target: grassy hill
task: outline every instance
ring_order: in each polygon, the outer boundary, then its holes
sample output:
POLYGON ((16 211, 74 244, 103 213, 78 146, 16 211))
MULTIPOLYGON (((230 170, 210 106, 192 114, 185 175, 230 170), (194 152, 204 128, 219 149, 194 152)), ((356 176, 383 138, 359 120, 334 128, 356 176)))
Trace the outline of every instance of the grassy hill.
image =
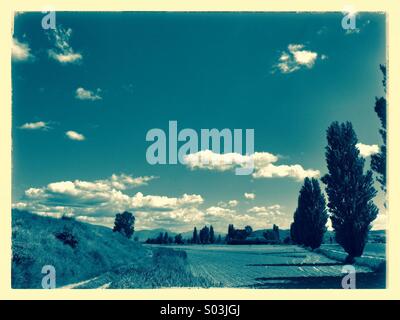
POLYGON ((68 219, 57 219, 35 215, 28 212, 13 210, 12 215, 12 288, 40 288, 42 276, 41 272, 43 265, 51 265, 55 267, 57 287, 67 284, 84 280, 90 278, 117 267, 137 262, 145 258, 149 250, 106 227, 91 225, 68 219))
POLYGON ((201 277, 193 275, 188 263, 186 252, 167 248, 152 248, 141 244, 125 237, 109 228, 85 223, 69 219, 60 219, 45 217, 22 211, 12 210, 12 288, 41 288, 43 266, 48 265, 54 266, 56 271, 56 287, 75 284, 69 288, 98 288, 106 284, 110 288, 148 288, 171 287, 208 287, 213 283, 201 277))

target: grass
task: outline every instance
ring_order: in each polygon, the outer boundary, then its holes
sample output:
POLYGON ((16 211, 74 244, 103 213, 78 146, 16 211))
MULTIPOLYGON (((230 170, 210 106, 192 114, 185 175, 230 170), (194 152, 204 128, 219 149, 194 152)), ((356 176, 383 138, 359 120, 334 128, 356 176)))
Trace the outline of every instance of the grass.
POLYGON ((24 211, 12 210, 12 288, 40 288, 43 275, 41 271, 43 266, 48 265, 54 266, 56 271, 56 286, 59 287, 92 279, 75 288, 97 288, 107 283, 109 288, 149 288, 172 287, 209 287, 210 283, 203 278, 193 276, 190 270, 185 251, 175 250, 168 248, 152 248, 143 246, 139 243, 135 242, 108 228, 79 222, 72 219, 58 219, 40 216, 24 211))
POLYGON ((82 223, 71 219, 59 219, 44 217, 21 211, 13 210, 12 215, 12 288, 41 288, 41 281, 43 276, 41 272, 43 265, 53 265, 56 270, 56 281, 57 287, 71 283, 81 281, 98 275, 114 268, 133 263, 137 263, 146 256, 147 249, 117 233, 112 232, 109 228, 82 223))
POLYGON ((159 288, 182 287, 212 287, 210 281, 202 277, 195 277, 190 270, 187 258, 186 252, 181 250, 175 250, 168 248, 153 248, 153 255, 137 264, 129 265, 118 268, 102 276, 102 279, 97 279, 79 286, 77 288, 82 289, 99 287, 99 283, 108 283, 108 289, 122 289, 139 288, 144 289, 159 288))

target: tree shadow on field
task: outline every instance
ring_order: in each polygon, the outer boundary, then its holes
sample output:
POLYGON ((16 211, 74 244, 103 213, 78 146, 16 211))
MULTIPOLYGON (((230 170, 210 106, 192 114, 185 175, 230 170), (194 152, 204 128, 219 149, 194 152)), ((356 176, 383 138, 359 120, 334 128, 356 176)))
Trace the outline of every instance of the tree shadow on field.
MULTIPOLYGON (((256 283, 243 287, 248 287, 258 289, 342 289, 342 276, 301 276, 299 277, 267 277, 255 278, 256 283)), ((356 289, 386 289, 386 274, 378 272, 370 272, 368 273, 358 273, 356 276, 356 289)))
POLYGON ((334 263, 285 263, 267 264, 248 264, 245 266, 290 266, 305 267, 310 266, 314 267, 319 266, 338 266, 345 265, 342 263, 336 262, 334 263))

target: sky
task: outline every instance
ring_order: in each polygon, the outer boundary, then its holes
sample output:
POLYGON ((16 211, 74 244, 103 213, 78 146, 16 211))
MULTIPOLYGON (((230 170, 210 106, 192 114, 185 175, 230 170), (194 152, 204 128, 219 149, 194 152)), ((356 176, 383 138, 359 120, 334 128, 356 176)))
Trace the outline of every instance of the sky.
MULTIPOLYGON (((12 54, 13 152, 13 207, 45 215, 59 217, 66 214, 86 222, 112 226, 115 214, 129 209, 136 216, 136 229, 164 228, 181 233, 211 223, 218 232, 226 231, 229 222, 240 228, 250 224, 255 229, 270 228, 274 223, 284 230, 290 226, 297 203, 298 193, 305 177, 320 177, 327 173, 325 158, 326 130, 333 121, 351 121, 358 136, 360 153, 366 160, 365 170, 370 168, 370 155, 376 152, 380 144, 379 121, 374 111, 375 96, 383 96, 382 76, 378 66, 386 62, 385 15, 376 13, 356 13, 356 30, 345 30, 342 26, 343 13, 141 13, 129 12, 93 13, 56 12, 56 29, 42 29, 43 13, 20 13, 15 16, 12 54), (252 175, 235 175, 234 165, 222 165, 218 162, 203 166, 198 161, 200 157, 224 159, 225 155, 211 151, 200 151, 192 153, 183 164, 148 164, 145 154, 152 142, 146 141, 146 134, 155 127, 164 130, 168 139, 169 121, 177 121, 178 131, 189 127, 200 135, 201 129, 254 129, 255 169, 252 175)), ((381 210, 373 229, 385 228, 384 194, 379 190, 375 202, 381 210)), ((247 156, 234 153, 233 158, 240 159, 247 156)))

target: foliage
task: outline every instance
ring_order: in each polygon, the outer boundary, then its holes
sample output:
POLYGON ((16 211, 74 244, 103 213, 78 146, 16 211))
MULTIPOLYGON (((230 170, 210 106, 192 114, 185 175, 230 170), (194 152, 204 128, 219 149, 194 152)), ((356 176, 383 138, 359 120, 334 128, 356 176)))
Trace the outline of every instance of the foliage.
POLYGON ((362 255, 367 239, 371 224, 378 214, 378 210, 372 200, 375 196, 377 192, 373 185, 373 180, 372 173, 369 169, 364 175, 364 159, 359 155, 359 151, 356 147, 357 141, 357 137, 350 122, 343 123, 333 122, 327 130, 327 136, 328 144, 326 148, 326 155, 327 165, 329 173, 324 176, 322 180, 327 186, 326 190, 329 200, 328 206, 331 214, 332 227, 334 228, 336 240, 344 249, 348 254, 348 262, 353 262, 354 258, 362 255))
POLYGON ((113 231, 115 232, 119 232, 128 238, 131 238, 134 232, 134 228, 135 218, 132 213, 126 211, 122 213, 117 213, 115 219, 113 231))
MULTIPOLYGON (((386 97, 375 98, 375 107, 374 109, 381 123, 381 128, 379 131, 382 137, 383 143, 380 147, 380 152, 371 156, 371 169, 376 172, 378 176, 377 180, 381 185, 381 189, 386 193, 386 156, 387 152, 386 141, 386 137, 387 133, 386 128, 387 124, 386 115, 387 106, 386 105, 386 97)), ((386 93, 386 66, 380 64, 380 68, 383 74, 383 81, 382 81, 385 93, 386 93)))
POLYGON ((324 234, 326 230, 326 225, 328 217, 326 207, 325 198, 316 179, 305 178, 304 183, 300 191, 298 199, 298 205, 294 215, 294 221, 291 226, 291 236, 294 243, 310 247, 313 249, 319 248, 322 243, 324 234))

